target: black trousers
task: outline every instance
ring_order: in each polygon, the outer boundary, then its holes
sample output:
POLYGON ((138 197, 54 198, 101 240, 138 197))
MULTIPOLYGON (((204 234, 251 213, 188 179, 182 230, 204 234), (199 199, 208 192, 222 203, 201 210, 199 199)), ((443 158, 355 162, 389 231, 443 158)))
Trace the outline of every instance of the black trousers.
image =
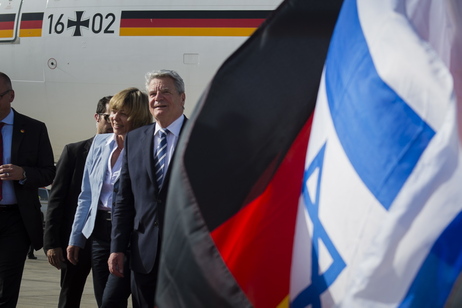
POLYGON ((0 210, 0 308, 12 308, 16 307, 18 299, 24 266, 30 244, 30 240, 28 236, 18 208, 5 210, 0 210))
POLYGON ((133 308, 151 308, 155 306, 155 297, 157 281, 157 269, 151 273, 147 274, 138 273, 131 270, 131 284, 133 304, 133 308))
POLYGON ((110 274, 107 262, 110 254, 111 231, 112 227, 110 216, 102 211, 98 211, 93 232, 91 237, 92 247, 92 271, 95 296, 99 307, 108 307, 112 308, 123 307, 127 307, 130 294, 130 277, 128 269, 128 255, 124 262, 124 266, 127 270, 123 279, 110 274))
MULTIPOLYGON (((87 241, 85 247, 79 251, 79 262, 75 266, 66 259, 64 264, 61 269, 61 277, 60 284, 61 288, 59 298, 58 308, 79 308, 83 291, 86 281, 91 269, 91 241, 87 241)), ((63 248, 63 252, 66 252, 66 248, 63 248)))
MULTIPOLYGON (((151 272, 146 274, 133 271, 131 271, 131 280, 132 300, 134 308, 150 308, 155 307, 155 296, 157 284, 158 269, 159 267, 160 253, 157 253, 153 269, 151 272)), ((124 268, 125 270, 125 263, 124 268)))

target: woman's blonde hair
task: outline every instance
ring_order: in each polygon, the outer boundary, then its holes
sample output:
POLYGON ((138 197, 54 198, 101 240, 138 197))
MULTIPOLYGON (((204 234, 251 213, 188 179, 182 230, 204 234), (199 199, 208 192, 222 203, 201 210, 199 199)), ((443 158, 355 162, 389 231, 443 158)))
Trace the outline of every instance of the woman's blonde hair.
POLYGON ((131 124, 131 129, 133 129, 149 124, 153 122, 152 116, 149 110, 149 103, 147 94, 134 87, 129 88, 119 92, 112 97, 109 103, 109 111, 116 111, 123 110, 128 116, 128 120, 131 124))

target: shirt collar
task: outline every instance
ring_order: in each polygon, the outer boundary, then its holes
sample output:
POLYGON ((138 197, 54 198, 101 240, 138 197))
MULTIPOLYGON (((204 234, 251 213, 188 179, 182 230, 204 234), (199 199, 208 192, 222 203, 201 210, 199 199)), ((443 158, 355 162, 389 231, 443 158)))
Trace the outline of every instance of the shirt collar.
POLYGON ((116 135, 115 133, 111 133, 112 135, 112 137, 108 138, 107 137, 106 145, 108 145, 116 143, 116 135))
MULTIPOLYGON (((165 128, 168 129, 170 133, 171 133, 177 137, 179 136, 181 128, 183 124, 184 120, 184 115, 182 115, 168 126, 168 127, 165 128)), ((159 124, 158 126, 156 123, 154 135, 155 134, 156 135, 161 128, 159 124)))
POLYGON ((12 109, 10 109, 10 111, 8 115, 0 122, 2 122, 6 124, 13 125, 14 119, 14 113, 12 109))

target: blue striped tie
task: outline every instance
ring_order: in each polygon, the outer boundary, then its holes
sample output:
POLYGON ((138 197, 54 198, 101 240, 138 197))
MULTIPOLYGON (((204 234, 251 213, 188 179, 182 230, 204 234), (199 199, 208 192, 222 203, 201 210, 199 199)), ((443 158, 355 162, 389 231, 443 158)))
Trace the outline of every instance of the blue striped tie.
POLYGON ((160 136, 160 140, 156 150, 156 154, 154 158, 155 168, 155 172, 157 184, 159 189, 163 186, 162 185, 164 177, 164 172, 166 160, 167 148, 167 136, 168 130, 166 130, 160 129, 159 132, 160 136))

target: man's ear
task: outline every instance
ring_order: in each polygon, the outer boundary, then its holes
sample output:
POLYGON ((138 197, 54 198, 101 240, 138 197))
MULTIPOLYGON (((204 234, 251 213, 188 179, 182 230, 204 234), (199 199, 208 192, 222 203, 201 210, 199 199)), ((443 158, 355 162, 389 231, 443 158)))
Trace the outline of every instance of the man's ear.
POLYGON ((10 103, 14 101, 15 95, 15 94, 14 90, 11 90, 10 93, 11 93, 10 98, 10 103))

